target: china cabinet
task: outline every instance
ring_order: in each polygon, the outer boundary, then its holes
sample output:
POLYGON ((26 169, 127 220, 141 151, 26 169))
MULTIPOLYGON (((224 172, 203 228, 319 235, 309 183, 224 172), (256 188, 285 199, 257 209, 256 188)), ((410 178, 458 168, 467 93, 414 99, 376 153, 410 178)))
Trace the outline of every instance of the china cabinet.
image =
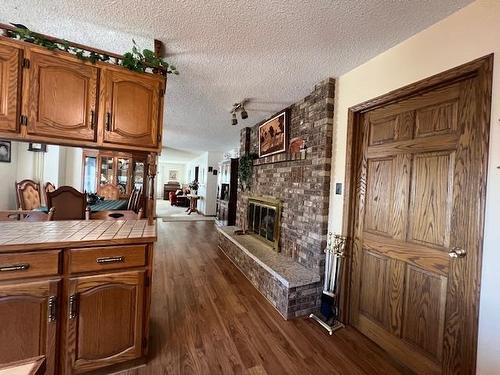
POLYGON ((120 198, 127 199, 134 188, 143 188, 145 191, 145 177, 147 160, 147 156, 143 154, 137 154, 107 151, 87 150, 83 152, 84 177, 83 175, 83 189, 88 192, 96 193, 98 186, 111 184, 118 186, 120 193, 120 198))

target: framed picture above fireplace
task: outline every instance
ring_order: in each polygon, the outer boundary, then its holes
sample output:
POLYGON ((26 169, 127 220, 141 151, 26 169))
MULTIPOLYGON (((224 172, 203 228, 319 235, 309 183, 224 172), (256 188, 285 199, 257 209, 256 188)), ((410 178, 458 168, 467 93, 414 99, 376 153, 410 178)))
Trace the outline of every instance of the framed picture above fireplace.
POLYGON ((287 111, 283 111, 259 126, 259 157, 263 157, 284 152, 286 152, 288 139, 288 115, 287 111))

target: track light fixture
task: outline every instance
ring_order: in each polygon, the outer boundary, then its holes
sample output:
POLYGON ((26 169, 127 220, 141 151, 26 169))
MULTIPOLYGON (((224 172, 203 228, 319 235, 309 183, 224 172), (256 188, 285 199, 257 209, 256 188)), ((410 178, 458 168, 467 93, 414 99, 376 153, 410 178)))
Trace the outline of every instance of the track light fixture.
POLYGON ((242 119, 246 119, 248 118, 248 114, 244 107, 245 106, 240 107, 242 108, 241 111, 241 117, 242 119))
POLYGON ((245 109, 245 105, 248 101, 248 99, 244 99, 243 101, 233 104, 233 109, 231 110, 232 116, 232 125, 237 125, 238 123, 237 117, 235 113, 240 112, 241 117, 242 121, 248 118, 248 113, 245 109))

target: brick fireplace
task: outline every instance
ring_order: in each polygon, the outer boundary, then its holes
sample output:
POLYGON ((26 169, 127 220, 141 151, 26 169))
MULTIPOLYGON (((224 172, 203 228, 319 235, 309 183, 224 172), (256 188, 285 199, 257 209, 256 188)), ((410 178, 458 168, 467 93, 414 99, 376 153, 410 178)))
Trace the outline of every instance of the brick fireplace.
MULTIPOLYGON (((255 207, 251 205, 257 197, 279 201, 281 212, 277 237, 279 246, 279 252, 273 251, 273 247, 263 241, 254 242, 246 237, 233 235, 234 229, 220 228, 220 247, 224 252, 256 287, 277 309, 286 319, 308 314, 318 308, 321 295, 325 256, 323 252, 326 246, 327 236, 332 146, 335 80, 327 79, 316 85, 310 95, 289 107, 290 121, 289 133, 291 139, 303 139, 307 152, 286 152, 255 160, 253 169, 250 189, 238 192, 237 225, 256 231, 255 226, 249 227, 249 219, 255 217, 255 207), (248 212, 250 207, 254 213, 248 212)), ((258 125, 241 130, 241 155, 248 152, 258 154, 258 125)))

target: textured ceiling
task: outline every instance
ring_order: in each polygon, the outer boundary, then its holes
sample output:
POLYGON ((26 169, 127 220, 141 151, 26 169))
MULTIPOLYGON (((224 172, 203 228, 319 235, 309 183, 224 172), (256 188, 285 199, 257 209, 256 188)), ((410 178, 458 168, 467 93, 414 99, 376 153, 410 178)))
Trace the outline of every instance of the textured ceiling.
POLYGON ((154 37, 166 43, 168 59, 175 63, 182 75, 169 78, 166 102, 164 145, 178 149, 204 151, 224 151, 238 145, 240 127, 251 125, 307 95, 315 84, 324 78, 339 76, 436 22, 471 2, 471 0, 300 0, 268 0, 264 1, 234 0, 181 0, 173 1, 151 0, 50 0, 2 0, 0 7, 0 19, 29 25, 40 25, 42 31, 49 30, 59 36, 98 46, 104 46, 116 52, 124 52, 123 36, 136 35, 145 46, 154 37), (247 106, 250 118, 231 128, 229 111, 233 103, 244 98, 250 98, 252 103, 247 106), (102 32, 102 30, 114 30, 122 34, 120 40, 114 32, 102 32))

